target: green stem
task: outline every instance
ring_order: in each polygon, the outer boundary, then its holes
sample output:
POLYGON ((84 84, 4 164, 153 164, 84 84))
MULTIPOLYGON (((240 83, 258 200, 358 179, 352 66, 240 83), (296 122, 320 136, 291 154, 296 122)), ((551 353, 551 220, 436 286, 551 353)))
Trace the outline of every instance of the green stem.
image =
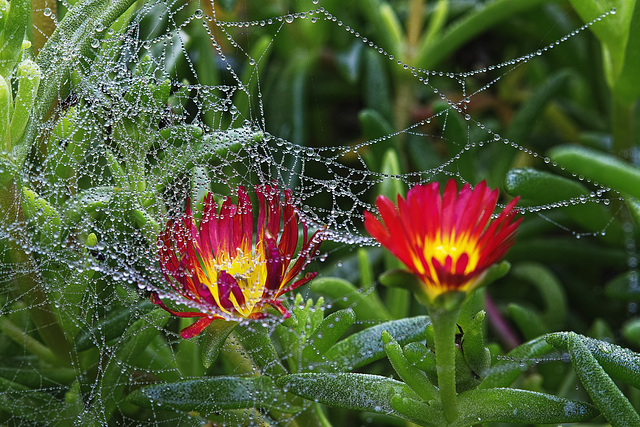
POLYGON ((9 320, 5 315, 0 318, 0 330, 15 342, 23 346, 25 350, 37 356, 42 360, 53 364, 57 364, 58 360, 52 351, 34 338, 28 335, 19 327, 9 320))
POLYGON ((452 310, 440 307, 430 309, 431 318, 433 325, 438 385, 442 408, 445 417, 447 421, 451 422, 455 420, 457 416, 457 402, 455 368, 455 343, 456 323, 460 309, 460 305, 452 310))
POLYGON ((631 155, 630 150, 633 144, 633 120, 635 103, 626 103, 614 94, 612 97, 612 124, 613 146, 613 154, 629 160, 631 155))

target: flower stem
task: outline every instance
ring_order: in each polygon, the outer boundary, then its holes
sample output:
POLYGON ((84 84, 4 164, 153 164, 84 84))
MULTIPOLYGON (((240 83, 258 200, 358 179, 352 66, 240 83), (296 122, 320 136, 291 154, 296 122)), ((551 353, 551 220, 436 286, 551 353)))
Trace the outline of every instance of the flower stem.
POLYGON ((445 418, 449 422, 454 421, 457 416, 457 402, 455 368, 455 344, 456 322, 460 310, 459 306, 452 309, 441 307, 430 310, 431 319, 433 324, 438 385, 442 408, 445 418))

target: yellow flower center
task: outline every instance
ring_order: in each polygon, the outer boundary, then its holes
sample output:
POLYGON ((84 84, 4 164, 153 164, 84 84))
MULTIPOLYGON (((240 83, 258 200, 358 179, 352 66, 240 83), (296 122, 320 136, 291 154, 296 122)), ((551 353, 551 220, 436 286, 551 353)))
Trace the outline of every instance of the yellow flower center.
MULTIPOLYGON (((480 254, 475 241, 470 241, 466 235, 456 235, 454 231, 450 236, 444 236, 440 235, 433 241, 426 241, 424 247, 424 256, 429 264, 430 269, 433 269, 430 262, 434 257, 441 265, 445 265, 447 257, 450 256, 452 260, 454 269, 461 255, 465 254, 469 257, 467 265, 464 271, 465 275, 475 270, 479 262, 480 254)), ((435 277, 435 271, 431 271, 433 277, 435 277)), ((416 263, 415 266, 420 266, 421 263, 416 263)))
POLYGON ((267 277, 266 261, 259 243, 254 250, 247 253, 238 248, 236 256, 231 258, 226 254, 222 254, 218 260, 208 253, 205 258, 199 257, 201 269, 197 269, 198 279, 208 287, 220 309, 227 314, 232 314, 229 310, 224 308, 220 300, 220 294, 218 290, 218 277, 221 271, 225 271, 236 280, 245 299, 244 304, 236 300, 232 292, 228 297, 235 309, 235 314, 247 318, 252 314, 257 303, 261 301, 267 277))

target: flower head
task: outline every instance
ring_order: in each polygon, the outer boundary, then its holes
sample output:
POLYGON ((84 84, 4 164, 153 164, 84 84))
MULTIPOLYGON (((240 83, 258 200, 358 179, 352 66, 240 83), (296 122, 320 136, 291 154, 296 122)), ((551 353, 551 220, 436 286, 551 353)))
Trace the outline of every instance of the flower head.
POLYGON ((259 204, 256 241, 253 245, 253 214, 251 202, 244 187, 238 187, 238 201, 236 205, 226 198, 219 209, 211 194, 206 195, 200 222, 194 219, 189 201, 185 213, 179 219, 169 221, 165 230, 158 238, 160 264, 166 278, 178 294, 203 308, 201 312, 180 312, 168 308, 154 291, 151 296, 153 302, 176 316, 185 317, 200 317, 198 321, 181 331, 182 338, 189 338, 197 335, 216 318, 231 319, 258 319, 266 316, 265 309, 270 305, 287 317, 288 313, 279 300, 280 296, 311 280, 318 273, 309 273, 290 284, 308 263, 312 254, 318 249, 322 239, 317 232, 309 239, 307 235, 307 225, 303 222, 302 247, 299 254, 295 253, 298 240, 298 225, 301 220, 292 203, 290 190, 285 190, 283 205, 276 186, 263 185, 256 187, 255 191, 259 204), (283 227, 278 240, 282 220, 283 227))
POLYGON ((480 284, 488 268, 502 258, 514 242, 517 227, 522 219, 513 220, 517 212, 513 209, 519 198, 512 200, 495 219, 491 220, 498 197, 498 191, 489 189, 484 181, 480 183, 473 189, 466 183, 458 194, 455 180, 449 180, 441 197, 438 182, 416 186, 409 190, 406 200, 398 195, 397 208, 387 197, 379 196, 376 202, 382 221, 370 213, 365 211, 365 227, 370 234, 405 264, 409 271, 418 277, 423 284, 421 290, 432 303, 438 295, 454 290, 468 292, 480 284))

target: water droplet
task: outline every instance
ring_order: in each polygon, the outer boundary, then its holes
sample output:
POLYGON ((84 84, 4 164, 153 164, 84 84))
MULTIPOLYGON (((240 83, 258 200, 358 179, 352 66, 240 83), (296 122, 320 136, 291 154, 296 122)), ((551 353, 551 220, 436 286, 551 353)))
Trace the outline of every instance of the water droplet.
POLYGON ((201 9, 197 9, 194 13, 195 18, 200 19, 202 19, 204 15, 204 13, 201 9))
POLYGON ((51 16, 52 12, 52 11, 49 7, 45 7, 43 10, 43 12, 44 16, 48 16, 47 17, 51 16))
POLYGON ((294 20, 294 16, 290 14, 289 14, 285 16, 285 21, 288 23, 292 23, 294 20))

